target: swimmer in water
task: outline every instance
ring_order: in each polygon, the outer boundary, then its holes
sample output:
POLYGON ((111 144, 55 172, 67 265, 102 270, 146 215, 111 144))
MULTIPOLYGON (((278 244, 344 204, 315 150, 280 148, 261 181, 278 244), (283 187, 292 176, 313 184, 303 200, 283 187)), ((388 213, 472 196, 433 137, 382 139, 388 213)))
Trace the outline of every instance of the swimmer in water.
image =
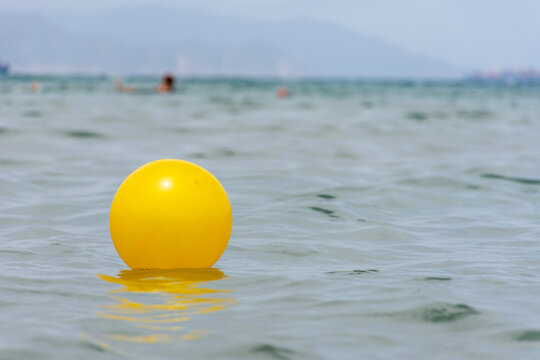
MULTIPOLYGON (((173 75, 169 74, 165 74, 162 79, 161 83, 155 88, 156 93, 172 93, 174 90, 174 84, 175 80, 173 75)), ((117 92, 129 93, 133 93, 140 92, 136 87, 124 85, 121 79, 117 78, 114 82, 114 87, 117 92)), ((147 93, 143 88, 143 93, 147 93)))
POLYGON ((39 91, 40 87, 40 85, 39 81, 35 80, 31 83, 30 87, 30 91, 35 92, 39 91))
POLYGON ((38 92, 41 87, 41 85, 38 80, 34 80, 30 85, 30 91, 33 92, 38 92))
POLYGON ((288 97, 289 96, 289 92, 287 88, 286 87, 282 87, 278 89, 276 93, 277 97, 283 99, 288 97))
POLYGON ((162 81, 160 85, 156 88, 156 92, 159 93, 170 93, 174 91, 174 84, 175 80, 173 76, 170 74, 165 74, 162 79, 162 81))
POLYGON ((136 88, 131 86, 125 86, 120 78, 116 78, 118 79, 115 79, 114 84, 116 91, 121 92, 129 93, 133 93, 136 92, 136 88))

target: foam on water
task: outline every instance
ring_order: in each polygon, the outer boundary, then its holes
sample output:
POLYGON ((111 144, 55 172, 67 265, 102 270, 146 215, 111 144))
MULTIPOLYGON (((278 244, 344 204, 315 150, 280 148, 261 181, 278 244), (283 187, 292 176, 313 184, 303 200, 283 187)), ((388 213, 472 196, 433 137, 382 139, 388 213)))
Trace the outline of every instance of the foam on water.
POLYGON ((289 82, 290 98, 277 100, 275 93, 281 82, 241 80, 183 80, 176 94, 161 97, 150 93, 157 79, 129 79, 125 82, 149 90, 144 94, 116 94, 110 78, 44 78, 39 93, 29 92, 30 78, 0 78, 0 255, 1 359, 115 358, 258 359, 393 359, 397 358, 472 359, 537 358, 540 328, 539 287, 540 189, 540 87, 490 87, 451 83, 289 82), (118 185, 138 166, 159 158, 181 158, 199 163, 221 179, 233 206, 234 224, 230 245, 215 269, 196 271, 128 271, 114 250, 108 231, 108 209, 118 185))

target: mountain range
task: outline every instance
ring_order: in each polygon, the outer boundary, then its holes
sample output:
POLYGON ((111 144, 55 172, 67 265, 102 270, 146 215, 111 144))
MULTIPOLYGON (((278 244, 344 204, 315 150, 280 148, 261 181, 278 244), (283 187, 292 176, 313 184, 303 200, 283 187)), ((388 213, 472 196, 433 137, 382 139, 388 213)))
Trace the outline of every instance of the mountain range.
POLYGON ((8 61, 15 71, 65 73, 73 72, 129 74, 156 74, 170 71, 184 75, 259 76, 299 77, 304 76, 331 77, 418 78, 450 77, 460 75, 461 71, 443 61, 412 53, 378 39, 365 36, 334 24, 302 19, 278 22, 262 21, 171 7, 158 7, 140 6, 118 9, 108 9, 95 12, 44 14, 25 12, 0 13, 0 60, 8 61))

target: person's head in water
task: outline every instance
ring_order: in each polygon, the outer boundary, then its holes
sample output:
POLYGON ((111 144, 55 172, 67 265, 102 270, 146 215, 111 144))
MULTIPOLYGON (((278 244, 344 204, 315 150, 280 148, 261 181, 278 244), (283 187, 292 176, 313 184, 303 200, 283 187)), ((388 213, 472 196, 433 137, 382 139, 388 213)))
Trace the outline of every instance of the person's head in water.
POLYGON ((162 79, 161 83, 158 87, 156 92, 161 93, 172 92, 174 89, 174 84, 175 80, 173 75, 171 74, 165 74, 162 79))

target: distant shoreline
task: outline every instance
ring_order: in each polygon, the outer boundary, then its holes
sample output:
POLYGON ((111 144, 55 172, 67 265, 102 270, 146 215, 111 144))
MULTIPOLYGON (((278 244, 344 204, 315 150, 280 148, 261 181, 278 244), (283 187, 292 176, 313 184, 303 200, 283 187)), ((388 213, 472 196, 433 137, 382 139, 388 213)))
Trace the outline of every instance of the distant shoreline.
MULTIPOLYGON (((412 77, 408 78, 376 77, 352 77, 308 76, 290 78, 286 78, 266 76, 255 76, 193 75, 188 76, 178 76, 179 82, 243 82, 266 83, 284 83, 288 84, 301 83, 317 83, 372 84, 390 84, 408 86, 438 84, 446 84, 497 85, 507 86, 524 85, 540 85, 540 78, 522 79, 510 79, 504 78, 500 79, 482 78, 470 76, 466 77, 440 78, 420 78, 412 77)), ((112 81, 116 78, 120 77, 127 80, 139 81, 155 81, 162 76, 159 74, 129 74, 123 75, 103 73, 99 74, 87 73, 80 72, 63 74, 47 73, 14 72, 0 76, 0 81, 3 79, 18 79, 31 81, 37 79, 77 79, 108 80, 112 81)))

